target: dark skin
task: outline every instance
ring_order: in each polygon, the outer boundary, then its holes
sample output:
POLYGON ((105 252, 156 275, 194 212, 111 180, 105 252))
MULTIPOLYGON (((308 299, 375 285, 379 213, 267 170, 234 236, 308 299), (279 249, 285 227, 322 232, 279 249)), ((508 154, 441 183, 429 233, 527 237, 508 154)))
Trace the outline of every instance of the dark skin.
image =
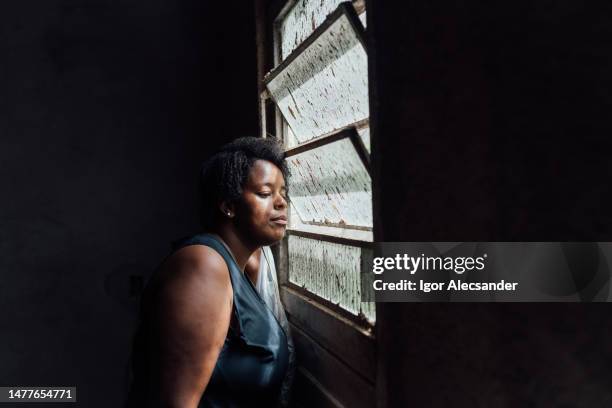
MULTIPOLYGON (((155 350, 160 365, 155 371, 158 376, 152 383, 160 384, 148 400, 155 406, 178 408, 196 408, 211 376, 228 331, 232 310, 233 293, 227 263, 214 249, 200 245, 191 245, 178 250, 167 260, 160 271, 160 283, 155 300, 158 305, 152 319, 159 322, 157 326, 159 343, 155 350)), ((260 247, 277 242, 283 237, 286 229, 287 203, 285 181, 281 171, 272 163, 262 160, 256 160, 250 170, 240 201, 234 204, 223 202, 219 205, 220 216, 216 228, 212 231, 227 245, 242 272, 251 258, 249 272, 256 265, 258 271, 260 247)), ((256 281, 256 276, 248 275, 252 281, 256 281)))
POLYGON ((254 252, 249 259, 245 267, 244 271, 254 285, 256 284, 258 277, 262 251, 260 247, 259 249, 254 252))

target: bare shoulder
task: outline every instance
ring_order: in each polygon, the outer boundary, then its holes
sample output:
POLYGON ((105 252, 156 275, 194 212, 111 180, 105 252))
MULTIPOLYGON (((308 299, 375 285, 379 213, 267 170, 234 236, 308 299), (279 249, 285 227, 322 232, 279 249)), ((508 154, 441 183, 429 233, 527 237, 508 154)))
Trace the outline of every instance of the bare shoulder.
POLYGON ((232 304, 232 288, 227 264, 221 255, 212 248, 201 245, 190 245, 178 250, 166 260, 161 270, 160 285, 157 293, 157 302, 166 306, 185 308, 192 310, 204 308, 210 311, 219 311, 219 302, 232 304))
POLYGON ((189 245, 178 250, 167 259, 164 265, 163 270, 164 280, 169 283, 177 280, 204 281, 210 281, 210 280, 230 283, 228 267, 222 256, 215 249, 202 245, 189 245))

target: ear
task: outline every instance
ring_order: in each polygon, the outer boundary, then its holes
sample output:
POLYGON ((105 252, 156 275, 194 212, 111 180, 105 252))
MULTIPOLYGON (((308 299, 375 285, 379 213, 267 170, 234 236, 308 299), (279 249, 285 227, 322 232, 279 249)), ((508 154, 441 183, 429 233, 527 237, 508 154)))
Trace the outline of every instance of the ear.
POLYGON ((234 204, 231 204, 225 201, 224 201, 219 204, 219 209, 223 215, 223 216, 232 219, 235 215, 235 208, 234 204))

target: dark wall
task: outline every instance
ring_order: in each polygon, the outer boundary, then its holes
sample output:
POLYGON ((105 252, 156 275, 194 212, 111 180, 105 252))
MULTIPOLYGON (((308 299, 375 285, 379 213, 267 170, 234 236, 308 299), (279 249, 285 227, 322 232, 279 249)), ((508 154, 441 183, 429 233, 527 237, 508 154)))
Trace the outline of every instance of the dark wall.
POLYGON ((435 5, 417 1, 409 1, 400 6, 372 4, 377 76, 380 131, 396 142, 388 143, 382 135, 376 151, 387 179, 389 174, 399 174, 399 183, 382 180, 378 187, 386 191, 393 190, 398 199, 380 201, 380 214, 394 213, 393 227, 384 233, 386 240, 399 239, 399 230, 421 240, 497 239, 502 240, 594 240, 610 238, 612 215, 606 209, 612 200, 607 181, 611 168, 607 155, 612 124, 607 111, 612 101, 610 71, 612 60, 609 48, 612 12, 592 2, 587 5, 569 1, 551 3, 544 1, 463 3, 450 1, 435 5))
MULTIPOLYGON (((373 160, 376 168, 374 209, 377 241, 611 241, 612 235, 611 147, 612 55, 612 12, 606 2, 542 1, 484 2, 368 1, 368 29, 373 105, 373 160)), ((381 362, 378 379, 380 406, 497 406, 608 406, 612 400, 612 376, 607 368, 612 364, 612 322, 610 305, 558 304, 385 304, 378 307, 377 333, 381 362)))
POLYGON ((129 348, 135 320, 136 297, 142 278, 148 276, 167 252, 171 240, 198 230, 197 177, 200 162, 222 143, 236 136, 257 134, 255 45, 252 6, 237 7, 200 1, 25 0, 0 5, 0 289, 0 385, 77 385, 80 407, 119 407, 125 392, 129 348))

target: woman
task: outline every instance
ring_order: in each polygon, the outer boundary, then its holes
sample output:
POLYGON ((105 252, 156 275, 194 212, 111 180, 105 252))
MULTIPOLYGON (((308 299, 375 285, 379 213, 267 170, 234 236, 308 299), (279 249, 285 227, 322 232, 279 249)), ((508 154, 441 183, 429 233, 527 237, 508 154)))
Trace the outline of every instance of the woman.
POLYGON ((289 359, 287 335, 244 271, 249 259, 263 247, 279 241, 284 236, 287 220, 287 188, 285 182, 287 174, 283 150, 272 139, 241 138, 225 146, 203 166, 201 181, 203 204, 204 233, 178 242, 173 253, 163 262, 149 284, 143 298, 140 326, 135 340, 134 359, 134 379, 129 400, 129 406, 174 407, 268 407, 277 406, 289 359))

